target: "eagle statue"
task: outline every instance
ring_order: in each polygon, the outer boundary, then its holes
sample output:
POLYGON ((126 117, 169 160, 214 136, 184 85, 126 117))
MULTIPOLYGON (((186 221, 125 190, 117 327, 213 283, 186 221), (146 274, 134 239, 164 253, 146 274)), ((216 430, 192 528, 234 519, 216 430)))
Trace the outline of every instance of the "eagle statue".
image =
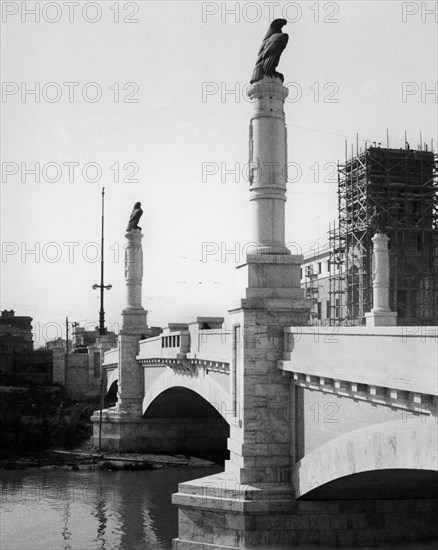
POLYGON ((368 225, 371 230, 378 233, 386 233, 386 226, 384 217, 383 212, 378 210, 377 206, 375 205, 372 212, 371 216, 370 216, 368 225))
POLYGON ((270 77, 279 77, 283 83, 285 77, 275 70, 279 62, 282 53, 288 42, 289 36, 281 31, 282 27, 288 23, 285 19, 275 19, 270 25, 261 45, 256 62, 250 83, 263 79, 264 74, 270 77))
POLYGON ((141 227, 138 226, 138 223, 143 213, 143 211, 141 208, 141 204, 140 202, 136 202, 132 211, 130 217, 126 231, 129 231, 133 229, 137 229, 141 230, 141 227))

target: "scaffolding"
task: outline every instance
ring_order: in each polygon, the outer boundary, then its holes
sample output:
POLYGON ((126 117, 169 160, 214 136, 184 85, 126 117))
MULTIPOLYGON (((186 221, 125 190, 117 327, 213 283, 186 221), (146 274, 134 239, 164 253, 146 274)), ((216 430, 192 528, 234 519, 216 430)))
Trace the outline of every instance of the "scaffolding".
POLYGON ((330 252, 330 279, 329 284, 331 324, 363 324, 365 313, 371 310, 373 304, 372 279, 372 237, 376 229, 373 225, 377 211, 389 237, 390 280, 390 309, 398 312, 398 324, 438 324, 438 189, 437 180, 438 156, 424 148, 412 151, 406 143, 405 149, 383 148, 375 145, 364 149, 338 166, 338 223, 329 229, 330 252))

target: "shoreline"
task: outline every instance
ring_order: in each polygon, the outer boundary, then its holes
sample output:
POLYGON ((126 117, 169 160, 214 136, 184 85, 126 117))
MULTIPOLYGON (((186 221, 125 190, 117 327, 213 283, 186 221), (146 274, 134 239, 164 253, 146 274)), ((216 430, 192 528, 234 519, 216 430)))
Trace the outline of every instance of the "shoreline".
POLYGON ((13 456, 0 459, 0 470, 52 469, 97 471, 102 470, 116 471, 121 470, 148 470, 169 467, 213 467, 219 465, 212 461, 192 456, 179 454, 173 455, 142 453, 99 452, 94 449, 55 449, 13 456))

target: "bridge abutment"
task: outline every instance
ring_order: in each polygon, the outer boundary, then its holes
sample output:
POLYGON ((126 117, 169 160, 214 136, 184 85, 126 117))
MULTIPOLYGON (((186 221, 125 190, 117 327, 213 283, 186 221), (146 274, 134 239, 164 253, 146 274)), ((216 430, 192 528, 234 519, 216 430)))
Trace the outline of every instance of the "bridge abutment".
POLYGON ((285 529, 285 519, 291 516, 296 506, 292 477, 295 444, 293 425, 290 413, 293 408, 290 382, 277 367, 284 350, 284 327, 303 323, 307 317, 308 309, 299 285, 300 257, 288 255, 248 255, 247 263, 238 268, 238 277, 245 284, 244 298, 235 303, 230 313, 234 332, 233 360, 230 372, 234 388, 232 394, 232 408, 234 415, 230 422, 230 436, 228 442, 230 458, 225 464, 224 473, 179 485, 179 494, 173 497, 180 510, 179 538, 174 543, 174 550, 250 548, 274 548, 273 544, 287 549, 296 539, 294 530, 285 529))

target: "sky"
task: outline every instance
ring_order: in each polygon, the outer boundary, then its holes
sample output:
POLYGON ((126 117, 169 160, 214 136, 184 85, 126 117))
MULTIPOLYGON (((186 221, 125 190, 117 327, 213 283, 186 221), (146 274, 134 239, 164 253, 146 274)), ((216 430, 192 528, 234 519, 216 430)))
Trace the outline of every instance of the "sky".
POLYGON ((118 331, 125 300, 123 257, 126 227, 134 202, 141 201, 144 257, 143 300, 150 326, 166 326, 170 322, 185 322, 202 315, 226 316, 231 303, 236 267, 243 262, 244 245, 250 241, 249 194, 246 167, 248 156, 248 128, 252 107, 245 93, 261 41, 272 19, 281 17, 289 21, 283 29, 291 37, 277 69, 284 74, 289 93, 285 106, 288 140, 289 183, 286 210, 286 240, 296 252, 318 251, 326 244, 328 227, 337 217, 337 163, 372 141, 393 147, 405 147, 405 133, 412 149, 422 143, 437 145, 437 18, 433 2, 366 1, 308 2, 210 2, 177 0, 169 2, 2 2, 1 71, 2 82, 1 181, 1 307, 33 318, 35 347, 65 333, 65 318, 91 329, 98 324, 99 292, 91 287, 100 281, 101 194, 105 187, 105 283, 113 286, 104 296, 107 328, 118 331))

